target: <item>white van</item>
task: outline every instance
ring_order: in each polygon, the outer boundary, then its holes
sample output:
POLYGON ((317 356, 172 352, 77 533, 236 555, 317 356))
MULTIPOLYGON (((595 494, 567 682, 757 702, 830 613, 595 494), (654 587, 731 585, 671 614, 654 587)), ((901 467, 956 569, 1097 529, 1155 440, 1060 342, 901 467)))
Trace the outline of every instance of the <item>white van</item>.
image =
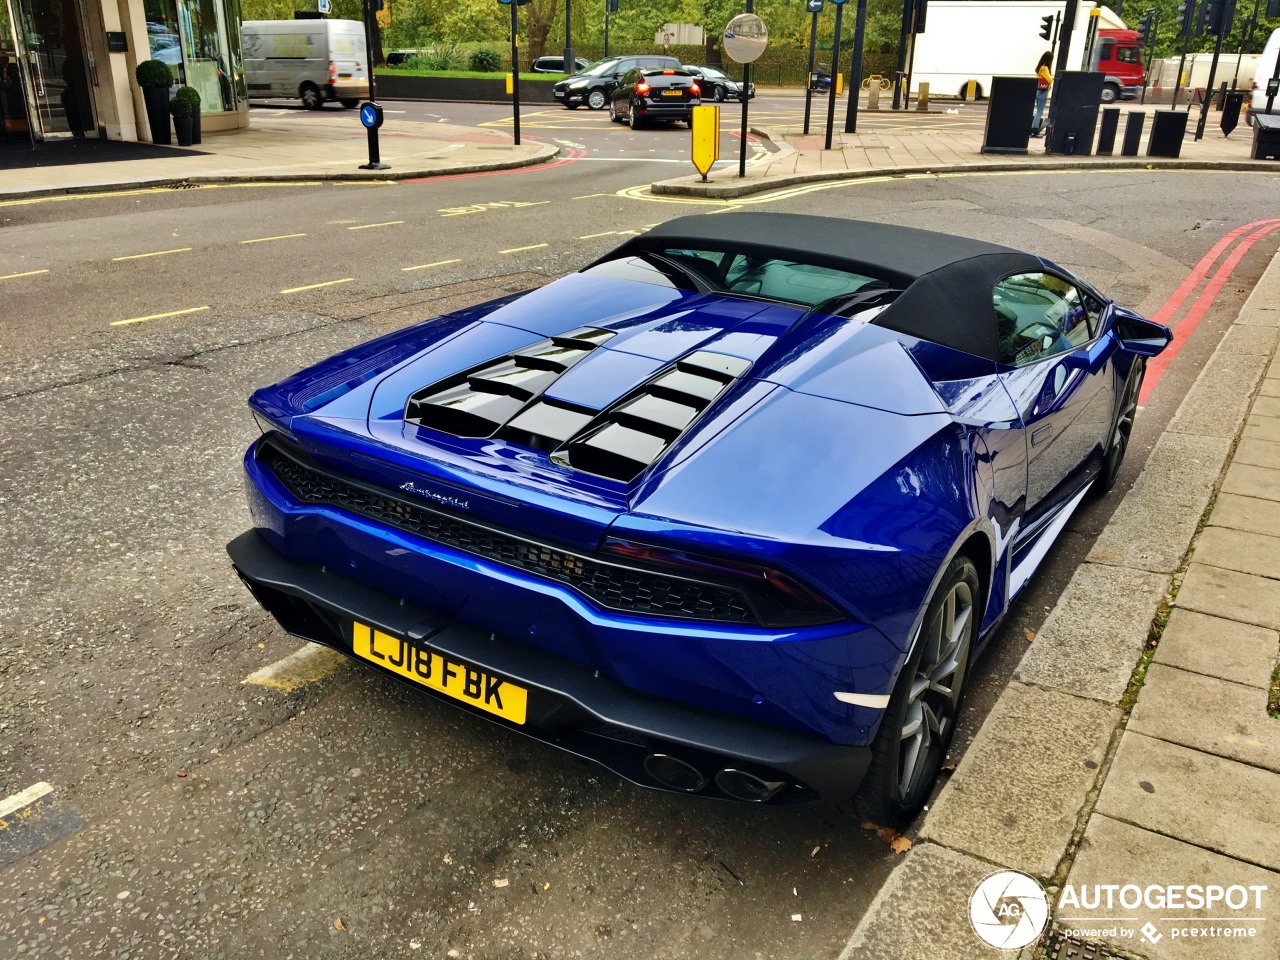
POLYGON ((369 96, 369 89, 364 26, 360 21, 309 19, 286 21, 244 21, 243 26, 244 65, 248 94, 252 98, 300 98, 308 109, 321 109, 326 101, 337 101, 347 108, 353 108, 369 96))
MULTIPOLYGON (((1277 57, 1280 53, 1280 29, 1275 29, 1271 34, 1265 45, 1258 64, 1255 78, 1253 84, 1249 115, 1251 121, 1253 112, 1265 112, 1267 97, 1266 90, 1268 81, 1273 77, 1277 64, 1277 57)), ((1280 113, 1280 96, 1277 96, 1273 104, 1273 112, 1280 113)))

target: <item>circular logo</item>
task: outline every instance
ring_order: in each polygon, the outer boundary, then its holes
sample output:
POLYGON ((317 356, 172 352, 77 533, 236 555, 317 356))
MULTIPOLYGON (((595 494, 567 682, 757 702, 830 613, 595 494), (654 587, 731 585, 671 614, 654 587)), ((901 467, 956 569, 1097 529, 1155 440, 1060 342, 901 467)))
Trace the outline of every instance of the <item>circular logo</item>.
POLYGON ((1048 918, 1048 901, 1043 888, 1035 879, 1019 872, 1004 871, 993 874, 982 881, 973 892, 970 899, 970 920, 975 933, 986 943, 996 948, 1012 950, 1022 948, 1033 942, 1042 933, 1048 918))

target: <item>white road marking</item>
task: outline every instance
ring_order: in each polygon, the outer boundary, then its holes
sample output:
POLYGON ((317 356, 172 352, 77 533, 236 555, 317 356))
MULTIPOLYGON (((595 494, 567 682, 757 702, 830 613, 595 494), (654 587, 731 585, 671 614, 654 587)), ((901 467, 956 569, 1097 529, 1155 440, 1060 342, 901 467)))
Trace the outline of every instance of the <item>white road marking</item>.
POLYGON ((333 649, 314 643, 309 643, 281 660, 262 668, 248 676, 242 683, 268 687, 284 693, 289 693, 320 680, 338 668, 347 658, 333 649))
POLYGON ((0 801, 0 819, 33 803, 52 792, 53 788, 49 783, 41 781, 27 788, 0 801))

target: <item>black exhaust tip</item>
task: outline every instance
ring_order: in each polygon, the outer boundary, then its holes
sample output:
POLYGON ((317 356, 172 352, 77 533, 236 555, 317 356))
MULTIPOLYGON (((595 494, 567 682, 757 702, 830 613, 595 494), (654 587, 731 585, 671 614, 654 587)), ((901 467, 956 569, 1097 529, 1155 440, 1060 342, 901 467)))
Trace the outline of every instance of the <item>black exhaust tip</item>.
POLYGON ((718 772, 715 776, 715 782, 718 788, 729 796, 742 801, 756 803, 764 803, 774 796, 786 785, 785 781, 771 781, 737 769, 728 768, 718 772))
POLYGON ((696 768, 684 761, 669 755, 655 753, 647 756, 642 764, 648 774, 664 786, 670 789, 682 792, 693 793, 700 791, 707 785, 707 778, 696 768))

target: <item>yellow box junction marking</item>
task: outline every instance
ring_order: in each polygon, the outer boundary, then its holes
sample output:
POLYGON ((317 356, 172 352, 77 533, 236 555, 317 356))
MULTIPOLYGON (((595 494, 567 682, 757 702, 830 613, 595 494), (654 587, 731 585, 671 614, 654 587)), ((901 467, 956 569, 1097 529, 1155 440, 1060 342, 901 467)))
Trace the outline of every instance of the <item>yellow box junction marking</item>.
POLYGON ((494 202, 479 203, 463 206, 442 208, 438 211, 442 217, 447 217, 481 213, 491 210, 506 209, 515 209, 548 204, 552 201, 521 202, 511 201, 492 201, 494 202))
POLYGON ((27 788, 0 801, 0 820, 14 812, 30 805, 53 791, 53 787, 48 782, 39 782, 27 788))
POLYGON ((720 132, 720 108, 716 106, 703 105, 692 108, 692 162, 705 182, 713 165, 719 158, 720 132))

